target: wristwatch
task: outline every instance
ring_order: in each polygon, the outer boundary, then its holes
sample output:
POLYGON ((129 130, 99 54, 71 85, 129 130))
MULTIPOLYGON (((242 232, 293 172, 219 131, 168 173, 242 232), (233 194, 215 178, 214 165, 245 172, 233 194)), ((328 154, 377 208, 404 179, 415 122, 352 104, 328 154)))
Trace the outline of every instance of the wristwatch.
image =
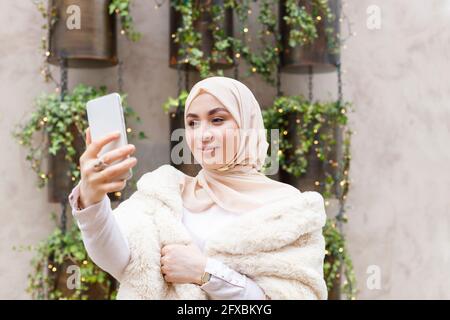
POLYGON ((210 273, 205 271, 202 276, 201 279, 201 284, 199 285, 203 285, 209 281, 211 277, 211 274, 210 273))

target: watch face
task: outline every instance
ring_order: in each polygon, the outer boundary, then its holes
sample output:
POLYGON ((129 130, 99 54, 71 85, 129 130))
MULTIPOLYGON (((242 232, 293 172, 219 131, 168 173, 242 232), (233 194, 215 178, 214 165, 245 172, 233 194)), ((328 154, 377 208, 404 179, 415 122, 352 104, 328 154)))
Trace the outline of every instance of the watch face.
POLYGON ((203 284, 209 281, 209 280, 211 276, 211 274, 205 272, 203 276, 202 277, 202 282, 203 284))

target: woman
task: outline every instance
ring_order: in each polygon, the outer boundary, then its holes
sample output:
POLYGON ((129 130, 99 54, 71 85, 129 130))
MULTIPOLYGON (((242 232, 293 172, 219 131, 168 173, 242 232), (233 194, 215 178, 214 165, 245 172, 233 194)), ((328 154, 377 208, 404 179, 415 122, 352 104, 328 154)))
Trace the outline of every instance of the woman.
POLYGON ((87 149, 80 159, 82 178, 69 197, 73 212, 80 228, 87 251, 94 262, 120 281, 118 299, 327 299, 327 290, 323 277, 324 241, 322 230, 326 217, 322 195, 316 192, 301 192, 289 185, 272 180, 260 172, 266 156, 268 146, 260 107, 251 91, 239 81, 225 77, 210 77, 197 83, 190 92, 185 105, 186 141, 195 158, 203 167, 196 177, 190 177, 167 164, 143 175, 137 183, 137 191, 113 211, 106 193, 121 190, 125 187, 125 181, 114 182, 114 178, 121 175, 137 163, 133 156, 116 165, 107 164, 131 155, 135 149, 132 145, 108 152, 99 160, 97 155, 103 146, 118 137, 112 134, 98 141, 91 142, 89 130, 86 135, 87 149))

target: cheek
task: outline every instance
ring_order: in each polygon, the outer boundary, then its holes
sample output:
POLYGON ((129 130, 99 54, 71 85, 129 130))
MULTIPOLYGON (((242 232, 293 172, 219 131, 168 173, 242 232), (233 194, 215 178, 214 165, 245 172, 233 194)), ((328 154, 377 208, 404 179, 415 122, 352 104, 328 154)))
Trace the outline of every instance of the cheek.
POLYGON ((194 145, 194 136, 191 129, 186 129, 185 132, 185 136, 186 142, 190 149, 192 149, 194 145))
POLYGON ((235 154, 234 153, 238 151, 239 143, 239 129, 233 126, 228 126, 230 127, 225 128, 221 131, 221 135, 222 147, 229 153, 235 154))

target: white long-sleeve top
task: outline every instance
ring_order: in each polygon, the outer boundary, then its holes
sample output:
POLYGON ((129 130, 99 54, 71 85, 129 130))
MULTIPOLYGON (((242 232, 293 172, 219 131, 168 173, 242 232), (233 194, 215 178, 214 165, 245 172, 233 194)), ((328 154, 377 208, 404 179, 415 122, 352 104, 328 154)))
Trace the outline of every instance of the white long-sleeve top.
MULTIPOLYGON (((106 195, 100 202, 78 211, 79 183, 72 191, 69 197, 72 213, 80 229, 85 247, 91 259, 101 268, 119 280, 130 259, 130 251, 127 240, 114 217, 112 211, 110 199, 106 195)), ((265 299, 265 295, 262 289, 251 279, 233 270, 217 259, 207 257, 205 270, 211 274, 210 280, 200 287, 206 292, 211 299, 221 299, 254 300, 265 299)), ((198 246, 203 252, 205 242, 209 235, 214 233, 218 227, 233 220, 238 215, 227 211, 216 205, 201 213, 193 213, 184 207, 182 221, 198 246)))

